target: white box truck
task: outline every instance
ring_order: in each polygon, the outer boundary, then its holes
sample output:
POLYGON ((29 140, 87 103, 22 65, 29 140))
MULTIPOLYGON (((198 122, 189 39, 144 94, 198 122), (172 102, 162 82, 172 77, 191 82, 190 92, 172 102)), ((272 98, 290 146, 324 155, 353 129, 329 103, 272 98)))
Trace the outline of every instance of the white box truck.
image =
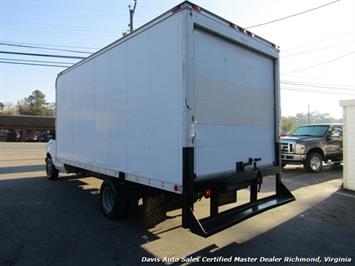
POLYGON ((166 195, 165 199, 177 199, 181 202, 182 214, 182 226, 201 236, 209 236, 263 211, 294 200, 293 196, 282 183, 280 174, 279 135, 279 51, 275 45, 248 31, 190 2, 184 2, 155 19, 60 73, 56 81, 56 139, 49 142, 46 164, 48 177, 56 180, 59 169, 67 172, 88 174, 104 179, 101 189, 101 205, 103 213, 110 218, 124 216, 128 210, 136 206, 139 198, 145 199, 152 195, 166 195), (236 200, 236 191, 250 186, 250 203, 219 213, 219 205, 236 200), (258 199, 257 195, 263 176, 276 175, 276 194, 266 198, 258 199), (196 200, 202 197, 210 198, 210 217, 198 220, 195 215, 193 207, 196 200))

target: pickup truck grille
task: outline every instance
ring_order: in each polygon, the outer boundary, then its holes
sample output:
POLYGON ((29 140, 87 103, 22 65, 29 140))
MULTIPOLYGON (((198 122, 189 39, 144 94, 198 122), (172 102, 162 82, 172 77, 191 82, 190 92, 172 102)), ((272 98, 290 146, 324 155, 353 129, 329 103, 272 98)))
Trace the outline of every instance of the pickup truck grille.
POLYGON ((294 146, 294 144, 292 143, 281 143, 281 152, 293 152, 294 146))

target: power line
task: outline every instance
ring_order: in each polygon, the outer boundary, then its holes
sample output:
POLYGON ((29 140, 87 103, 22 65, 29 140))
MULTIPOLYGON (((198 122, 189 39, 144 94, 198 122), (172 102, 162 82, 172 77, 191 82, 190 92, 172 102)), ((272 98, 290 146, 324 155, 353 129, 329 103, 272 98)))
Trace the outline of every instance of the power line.
MULTIPOLYGON (((111 34, 106 30, 106 32, 101 31, 97 30, 90 30, 92 31, 84 30, 74 29, 71 27, 66 27, 66 29, 62 28, 53 27, 53 26, 42 25, 42 26, 37 25, 30 26, 30 24, 26 23, 26 24, 30 29, 32 31, 37 31, 50 33, 54 33, 56 32, 68 34, 68 33, 72 33, 77 35, 86 36, 90 35, 90 36, 94 35, 99 36, 112 37, 112 34, 117 31, 110 30, 111 34)), ((28 28, 25 28, 20 25, 11 25, 11 23, 7 22, 1 22, 0 20, 2 28, 6 29, 7 28, 11 30, 12 31, 23 31, 28 32, 28 28)))
POLYGON ((311 46, 318 43, 323 43, 330 39, 335 39, 332 37, 327 37, 329 38, 319 39, 314 41, 301 44, 300 45, 285 49, 282 49, 283 52, 286 52, 299 49, 304 47, 311 46))
POLYGON ((90 52, 88 52, 76 50, 65 49, 53 48, 48 48, 41 46, 23 45, 18 44, 14 44, 2 42, 0 42, 0 45, 7 46, 18 47, 27 48, 42 49, 49 50, 60 51, 71 52, 78 53, 89 54, 93 54, 90 52))
POLYGON ((296 78, 302 80, 307 80, 307 81, 311 80, 311 82, 314 80, 326 80, 327 78, 328 77, 320 76, 316 76, 312 75, 314 76, 300 75, 288 74, 286 75, 282 74, 280 75, 287 76, 287 78, 291 77, 296 78))
POLYGON ((4 42, 13 44, 30 45, 37 45, 42 46, 57 47, 74 48, 86 49, 90 49, 95 50, 100 49, 100 48, 81 46, 75 46, 63 45, 49 44, 45 44, 29 42, 22 42, 6 41, 2 41, 4 42))
POLYGON ((29 60, 21 59, 5 58, 0 58, 0 60, 9 61, 25 62, 38 63, 50 63, 54 64, 52 63, 59 64, 68 64, 66 65, 71 66, 73 63, 58 61, 51 61, 35 60, 29 60))
MULTIPOLYGON (((338 87, 349 88, 355 88, 355 85, 351 84, 352 85, 346 84, 347 85, 341 84, 336 84, 322 83, 318 83, 306 81, 299 81, 285 80, 281 80, 281 82, 300 83, 304 84, 308 84, 322 86, 338 87)), ((308 77, 303 76, 287 75, 290 77, 303 78, 314 79, 312 80, 317 79, 323 80, 326 78, 308 77)))
POLYGON ((351 55, 355 54, 355 51, 353 51, 351 52, 338 57, 332 59, 318 64, 312 65, 311 66, 299 69, 288 72, 282 73, 282 75, 288 74, 291 73, 299 72, 313 68, 321 66, 338 60, 351 55))
POLYGON ((339 44, 323 47, 317 48, 304 51, 291 54, 282 56, 282 58, 285 58, 299 55, 315 52, 323 50, 332 48, 342 46, 347 44, 349 43, 341 43, 343 44, 339 44))
POLYGON ((83 59, 86 57, 72 56, 61 55, 47 54, 29 53, 14 52, 10 51, 0 51, 0 55, 1 53, 6 54, 24 55, 30 56, 34 56, 51 57, 63 58, 74 59, 83 59))
POLYGON ((309 12, 314 11, 332 4, 334 4, 342 0, 334 0, 336 1, 329 2, 320 6, 309 9, 301 12, 297 13, 284 17, 277 19, 262 23, 254 25, 245 28, 248 29, 258 27, 273 23, 287 19, 293 17, 304 14, 309 12))
POLYGON ((318 43, 322 43, 327 42, 325 41, 332 39, 330 40, 338 39, 337 37, 341 36, 342 37, 349 37, 348 35, 352 34, 350 33, 352 32, 343 32, 340 34, 332 35, 322 39, 318 39, 311 42, 304 43, 297 46, 292 47, 290 48, 282 49, 283 52, 289 52, 287 51, 297 50, 297 49, 312 45, 318 43))
POLYGON ((302 89, 286 87, 284 87, 280 89, 282 90, 291 91, 299 92, 316 93, 326 94, 347 95, 351 96, 349 95, 355 96, 355 93, 347 93, 327 91, 320 91, 314 90, 302 89))
POLYGON ((28 63, 12 62, 4 61, 0 61, 0 63, 7 64, 25 65, 40 66, 55 67, 67 68, 69 66, 60 65, 44 64, 40 64, 28 63))
POLYGON ((312 87, 319 88, 323 88, 335 90, 344 90, 351 91, 355 93, 355 87, 354 89, 342 87, 334 85, 320 84, 311 83, 297 82, 286 81, 282 81, 279 83, 284 84, 300 86, 312 87))

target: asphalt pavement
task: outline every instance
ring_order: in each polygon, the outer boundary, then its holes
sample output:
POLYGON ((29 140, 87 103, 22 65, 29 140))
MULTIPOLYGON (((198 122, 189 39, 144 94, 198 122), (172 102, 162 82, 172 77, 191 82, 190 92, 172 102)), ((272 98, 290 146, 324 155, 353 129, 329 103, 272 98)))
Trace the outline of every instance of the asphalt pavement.
MULTIPOLYGON (((114 221, 106 219, 101 213, 98 203, 100 180, 91 177, 81 178, 75 175, 62 174, 57 181, 50 181, 45 177, 44 162, 46 144, 40 143, 1 143, 0 144, 0 265, 136 265, 141 263, 168 264, 203 264, 207 261, 228 264, 230 257, 234 263, 252 264, 254 258, 257 263, 277 262, 280 257, 280 264, 288 264, 304 258, 319 258, 322 264, 329 259, 352 260, 346 265, 355 264, 355 193, 341 189, 342 167, 327 165, 320 174, 306 174, 301 166, 288 166, 284 169, 283 181, 296 197, 296 201, 271 210, 256 216, 206 239, 195 235, 180 227, 181 221, 180 211, 169 212, 167 220, 148 230, 143 227, 140 214, 127 219, 114 221)), ((274 186, 271 179, 264 181, 260 196, 269 195, 274 186)), ((203 200, 197 206, 199 215, 206 215, 208 208, 208 200, 203 200)), ((241 191, 241 197, 246 195, 247 191, 241 191)))

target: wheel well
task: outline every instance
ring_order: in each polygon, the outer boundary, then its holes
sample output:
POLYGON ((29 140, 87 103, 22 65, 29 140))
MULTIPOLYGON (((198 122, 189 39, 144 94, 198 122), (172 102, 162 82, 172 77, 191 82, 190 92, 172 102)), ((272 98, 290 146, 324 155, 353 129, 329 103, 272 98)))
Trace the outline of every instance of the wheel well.
POLYGON ((312 148, 312 149, 308 151, 307 155, 309 155, 311 153, 316 153, 320 154, 323 160, 324 160, 324 152, 321 148, 315 147, 317 148, 312 148))

